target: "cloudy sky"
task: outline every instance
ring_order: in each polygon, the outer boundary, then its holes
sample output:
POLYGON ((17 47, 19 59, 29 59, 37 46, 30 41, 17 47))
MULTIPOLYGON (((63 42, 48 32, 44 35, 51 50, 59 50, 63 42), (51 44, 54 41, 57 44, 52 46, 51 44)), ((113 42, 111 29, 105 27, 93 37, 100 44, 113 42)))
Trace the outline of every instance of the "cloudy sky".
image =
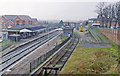
POLYGON ((96 6, 99 2, 103 1, 109 2, 120 1, 118 0, 99 0, 97 3, 96 0, 4 0, 0 0, 0 15, 28 15, 32 17, 36 17, 41 20, 62 20, 60 19, 65 20, 84 20, 92 17, 96 17, 98 15, 95 12, 96 6))

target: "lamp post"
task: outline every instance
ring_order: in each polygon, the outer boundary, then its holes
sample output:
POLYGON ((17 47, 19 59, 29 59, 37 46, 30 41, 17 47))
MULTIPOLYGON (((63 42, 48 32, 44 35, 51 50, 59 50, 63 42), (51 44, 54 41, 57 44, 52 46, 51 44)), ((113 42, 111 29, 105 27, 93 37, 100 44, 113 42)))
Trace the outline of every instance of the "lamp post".
MULTIPOLYGON (((48 25, 47 28, 47 32, 50 32, 48 30, 48 25)), ((49 38, 49 33, 48 34, 48 40, 49 38)), ((49 46, 49 42, 47 45, 49 46)))
POLYGON ((17 30, 16 32, 16 43, 17 41, 17 30))

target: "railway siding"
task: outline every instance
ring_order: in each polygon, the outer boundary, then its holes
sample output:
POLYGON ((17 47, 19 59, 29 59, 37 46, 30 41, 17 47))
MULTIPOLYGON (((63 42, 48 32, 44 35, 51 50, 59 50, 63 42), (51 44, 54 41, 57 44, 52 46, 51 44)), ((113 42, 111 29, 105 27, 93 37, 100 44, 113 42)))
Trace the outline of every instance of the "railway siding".
MULTIPOLYGON (((38 74, 44 70, 42 69, 40 68, 43 67, 44 66, 47 67, 45 66, 49 67, 53 67, 54 68, 59 66, 59 69, 57 73, 59 73, 59 72, 64 66, 67 61, 74 50, 77 45, 79 41, 79 39, 75 37, 76 38, 73 38, 67 42, 64 46, 65 47, 61 47, 55 54, 56 55, 51 58, 53 59, 51 59, 46 62, 44 62, 44 65, 41 65, 39 68, 41 69, 37 69, 37 72, 31 73, 32 74, 38 74)), ((50 74, 53 74, 53 70, 51 70, 50 74)), ((54 54, 53 53, 53 55, 54 55, 54 54)))
POLYGON ((65 46, 69 44, 71 41, 71 39, 66 43, 53 54, 46 60, 35 69, 29 74, 36 74, 37 73, 38 74, 42 69, 42 67, 47 65, 53 60, 57 57, 58 54, 62 52, 61 50, 64 48, 65 48, 65 46))

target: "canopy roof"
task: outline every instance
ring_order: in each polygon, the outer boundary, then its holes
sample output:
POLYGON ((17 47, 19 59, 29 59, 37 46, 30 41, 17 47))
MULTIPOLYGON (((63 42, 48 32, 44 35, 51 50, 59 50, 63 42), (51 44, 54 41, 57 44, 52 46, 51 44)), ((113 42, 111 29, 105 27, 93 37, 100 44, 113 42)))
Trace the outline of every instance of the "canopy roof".
POLYGON ((21 36, 18 34, 11 34, 13 35, 8 35, 11 36, 21 36))
POLYGON ((59 29, 55 29, 58 30, 64 30, 61 28, 57 28, 59 29))
POLYGON ((27 29, 24 29, 20 30, 20 32, 33 32, 31 30, 27 29))
POLYGON ((13 31, 18 32, 33 32, 39 30, 45 29, 45 27, 41 26, 28 26, 26 25, 25 27, 23 26, 18 25, 20 26, 12 28, 7 28, 7 31, 11 31, 15 32, 13 31), (27 26, 27 27, 26 28, 26 26, 27 26))
POLYGON ((39 30, 44 28, 46 27, 40 26, 35 26, 37 27, 33 27, 25 28, 32 31, 34 31, 39 30))

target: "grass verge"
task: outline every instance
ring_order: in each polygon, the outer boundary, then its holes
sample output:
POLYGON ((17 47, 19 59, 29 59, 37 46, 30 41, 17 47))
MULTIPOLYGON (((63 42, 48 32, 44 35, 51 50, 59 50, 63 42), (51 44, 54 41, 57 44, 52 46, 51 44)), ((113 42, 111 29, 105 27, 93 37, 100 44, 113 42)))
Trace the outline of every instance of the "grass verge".
POLYGON ((96 42, 96 43, 100 43, 101 41, 90 29, 89 31, 94 38, 95 38, 96 42))
POLYGON ((117 53, 118 51, 117 46, 114 44, 113 43, 114 46, 110 48, 84 48, 86 47, 81 48, 80 45, 78 45, 72 55, 68 61, 66 65, 62 70, 60 73, 61 74, 116 74, 117 72, 117 64, 118 62, 116 61, 118 53, 117 53), (114 51, 116 52, 113 52, 114 51))
POLYGON ((64 42, 67 38, 68 37, 63 37, 61 41, 64 42))

